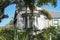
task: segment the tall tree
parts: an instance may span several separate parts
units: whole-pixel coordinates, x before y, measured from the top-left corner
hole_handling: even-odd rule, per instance
[[[29,0],[31,1],[27,0],[24,0],[25,4],[25,6],[30,8],[30,10],[34,10],[36,5],[41,7],[42,6],[50,4],[49,3],[53,6],[56,7],[57,5],[57,0]],[[45,15],[46,15],[46,14],[45,13]]]
[[[52,6],[56,7],[57,1],[58,0],[29,0],[31,1],[27,0],[24,0],[26,9],[28,6],[32,14],[31,18],[32,20],[33,14],[33,10],[34,12],[35,8],[36,5],[38,6],[42,7],[40,6],[48,5],[49,2],[50,4],[51,2]],[[49,20],[51,16],[47,11],[43,10],[45,11],[42,11],[43,15],[45,15]],[[27,23],[27,18],[26,21]],[[35,6],[35,2],[36,4]],[[26,11],[26,13],[27,13],[27,12]],[[32,25],[32,22],[31,23]],[[29,34],[29,33],[28,32],[28,34]]]

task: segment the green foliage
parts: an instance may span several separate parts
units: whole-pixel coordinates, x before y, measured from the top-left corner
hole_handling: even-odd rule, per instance
[[[3,31],[1,27],[0,30],[0,40],[5,40],[5,37],[3,35]]]
[[[51,2],[52,6],[56,7],[57,5],[57,0],[38,0],[38,5],[41,6],[48,5],[49,2],[50,4]]]
[[[38,2],[34,2],[37,0],[30,0],[31,1],[27,0],[24,0],[26,6],[28,6],[31,10],[33,8],[35,3],[37,3],[37,5],[41,6],[48,5],[48,3],[51,3],[55,8],[57,4],[57,0],[38,0],[36,1]]]
[[[41,13],[47,17],[47,19],[51,19],[51,15],[49,11],[45,10],[40,11],[43,12]]]
[[[27,0],[24,0],[25,4],[25,6],[29,7],[31,11],[32,8],[32,10],[36,7],[34,6],[35,0],[29,0],[31,1]]]
[[[7,40],[13,40],[14,38],[14,30],[5,29],[4,32],[4,36],[6,39]]]
[[[59,29],[58,31],[55,27],[51,26],[52,27],[49,27],[45,29],[41,30],[43,31],[38,34],[34,36],[35,35],[32,35],[28,36],[30,35],[26,32],[17,32],[18,38],[20,40],[28,40],[30,37],[30,40],[32,36],[33,38],[33,40],[49,40],[50,36],[50,34],[51,32],[52,40],[59,40],[60,38],[60,34],[58,33]],[[7,28],[0,28],[0,40],[5,40],[3,39],[10,40],[14,40],[14,30],[11,30]],[[17,28],[17,30],[18,30],[18,29]]]
[[[7,24],[12,25],[13,25],[14,21],[15,20],[12,20]]]
[[[52,27],[49,27],[45,29],[43,29],[41,33],[37,34],[37,37],[42,40],[49,40],[50,39],[50,35],[52,36],[52,40],[57,40],[58,39],[57,34],[58,36],[57,29],[55,27],[51,26]],[[50,33],[51,33],[52,34],[50,34]]]
[[[28,40],[28,36],[29,37],[27,33],[25,32],[18,32],[18,39],[21,40]]]
[[[7,29],[3,28],[1,28],[0,31],[0,40],[14,40],[14,30]]]

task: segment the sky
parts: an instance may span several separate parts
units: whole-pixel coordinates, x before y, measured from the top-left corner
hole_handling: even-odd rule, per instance
[[[14,4],[10,5],[9,6],[5,8],[4,13],[8,15],[10,17],[8,18],[3,19],[1,23],[0,22],[0,26],[4,26],[10,22],[10,20],[12,20],[14,16],[16,7],[16,5]]]
[[[14,16],[16,8],[16,5],[14,4],[11,5],[5,8],[4,13],[7,14],[8,14],[9,18],[3,19],[1,23],[0,22],[0,26],[4,26],[10,22],[10,20],[12,20]],[[60,12],[60,0],[57,0],[57,6],[55,8],[51,5],[50,4],[48,5],[43,6],[40,8],[44,9],[54,11]]]
[[[57,6],[55,7],[54,8],[51,4],[43,6],[42,8],[45,9],[49,10],[54,11],[60,12],[60,0],[57,0]]]

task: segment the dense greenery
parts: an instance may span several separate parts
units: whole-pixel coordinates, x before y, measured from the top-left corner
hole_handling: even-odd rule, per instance
[[[14,35],[14,31],[7,28],[1,28],[0,31],[0,40],[13,40]]]
[[[49,27],[45,29],[41,30],[43,31],[36,35],[27,35],[29,34],[25,32],[23,32],[17,31],[18,39],[21,40],[28,40],[30,37],[31,39],[31,36],[32,36],[32,38],[34,40],[49,40],[50,39],[50,35],[51,35],[52,39],[53,40],[60,40],[59,37],[60,39],[60,33],[59,35],[60,28],[59,30],[52,26],[50,27]],[[2,27],[4,28],[0,28],[0,40],[14,40],[14,30],[12,30],[8,28]],[[51,34],[50,34],[50,33],[51,33]]]

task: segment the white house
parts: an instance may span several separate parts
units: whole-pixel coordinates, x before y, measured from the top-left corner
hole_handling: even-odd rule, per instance
[[[56,28],[60,26],[60,12],[52,11],[50,11],[52,18],[51,20],[46,20],[47,24],[46,22],[47,25],[45,26],[49,25],[47,26],[55,26]]]
[[[35,15],[38,15],[38,17],[36,16],[34,17],[35,19],[33,23],[35,27],[36,27],[40,30],[41,30],[47,27],[52,26],[60,26],[60,12],[50,11],[52,18],[51,20],[45,19],[45,16],[43,15],[39,15],[39,11],[40,12],[39,10],[42,10],[42,9],[37,7],[37,8],[38,9],[33,12],[37,14]],[[18,29],[23,29],[24,25],[24,20],[22,16],[20,16],[26,12],[26,10],[24,9],[20,12],[19,13],[17,16],[17,23],[16,27],[20,28]],[[30,13],[29,9],[27,9],[27,12]],[[37,10],[38,10],[38,11],[37,11]]]

